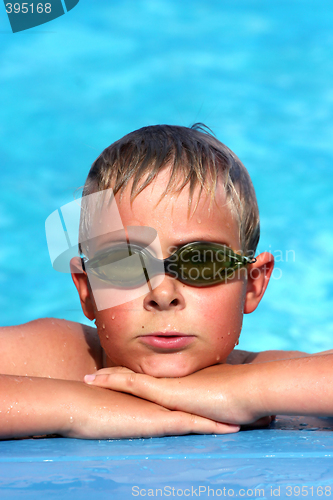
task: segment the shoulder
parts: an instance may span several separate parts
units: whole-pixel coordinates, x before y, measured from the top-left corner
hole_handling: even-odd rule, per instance
[[[0,373],[5,374],[34,376],[76,380],[82,380],[84,375],[102,367],[102,350],[97,333],[97,329],[83,324],[62,319],[50,318],[42,318],[20,325],[0,328],[0,338],[2,355],[0,361]]]
[[[332,351],[326,351],[322,353],[313,354],[313,355],[305,352],[297,351],[270,350],[258,352],[254,352],[239,350],[233,350],[228,357],[226,363],[235,365],[236,364],[252,364],[263,363],[273,361],[284,360],[305,357],[310,357],[316,355],[324,354],[328,354]]]
[[[239,364],[244,364],[249,362],[248,359],[251,355],[256,354],[251,352],[243,350],[238,350],[234,349],[229,355],[226,361],[226,364],[236,365]]]

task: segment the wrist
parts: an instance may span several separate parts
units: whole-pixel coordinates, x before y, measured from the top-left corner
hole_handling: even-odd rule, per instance
[[[99,388],[88,386],[83,382],[75,381],[71,381],[67,391],[62,394],[62,400],[59,405],[61,411],[59,420],[60,432],[63,437],[85,439],[92,438],[91,431],[91,421],[93,420],[96,413],[96,405],[94,404],[97,392],[104,390]]]
[[[58,434],[64,437],[69,437],[68,435],[74,423],[74,414],[76,414],[78,409],[78,400],[80,393],[80,386],[84,387],[83,383],[77,381],[54,379],[38,378],[33,381],[40,386],[40,398],[39,396],[40,417],[35,423],[37,427],[46,429],[48,434]]]
[[[248,364],[241,367],[246,372],[242,374],[243,380],[245,377],[246,383],[246,394],[245,398],[246,402],[246,406],[251,415],[251,419],[256,420],[265,416],[273,414],[270,408],[270,400],[268,396],[269,388],[266,384],[267,377],[262,368],[263,364]]]

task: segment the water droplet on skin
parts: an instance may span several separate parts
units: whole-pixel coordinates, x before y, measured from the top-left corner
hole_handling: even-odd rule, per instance
[[[106,339],[109,339],[109,335],[106,335]]]
[[[74,420],[72,416],[71,415],[69,420],[71,424],[72,423],[73,423]]]
[[[235,346],[239,344],[239,340],[237,340],[237,343],[236,341]]]
[[[230,336],[230,332],[228,332],[228,336]]]
[[[67,323],[67,328],[71,330],[71,328]]]
[[[201,219],[197,219],[197,223],[200,224],[201,223]]]
[[[220,356],[217,356],[216,359],[216,361],[219,361],[220,360]]]
[[[114,320],[115,318],[115,316],[112,316],[111,319]]]
[[[102,328],[105,329],[105,324],[103,322]]]

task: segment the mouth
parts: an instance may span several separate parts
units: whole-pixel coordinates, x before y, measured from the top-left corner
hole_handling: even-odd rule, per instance
[[[186,347],[192,343],[195,339],[195,336],[178,332],[172,331],[174,332],[153,332],[153,333],[140,336],[140,341],[149,346],[156,349],[164,351],[169,350],[178,350]]]

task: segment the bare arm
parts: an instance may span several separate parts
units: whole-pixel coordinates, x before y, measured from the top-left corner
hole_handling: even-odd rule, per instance
[[[298,415],[333,416],[333,355],[331,351],[321,353],[293,359],[273,361],[268,363],[259,363],[255,366],[251,376],[253,387],[257,387],[257,400],[256,404],[262,413],[270,412],[275,414]]]
[[[66,437],[89,439],[98,439],[163,436],[168,435],[179,435],[191,433],[224,434],[238,431],[240,426],[231,426],[179,411],[172,411],[153,403],[125,394],[96,387],[90,387],[81,382],[44,378],[0,375],[0,439],[57,434]]]
[[[0,407],[0,439],[57,434],[67,437],[91,439],[100,439],[130,437],[145,437],[193,433],[225,433],[236,432],[239,428],[216,422],[182,412],[172,412],[153,403],[125,394],[96,387],[90,387],[83,383],[83,375],[101,367],[101,350],[94,329],[76,323],[50,318],[45,318],[22,325],[0,329],[0,344],[1,348],[0,365]]]
[[[146,375],[122,372],[115,368],[100,370],[92,384],[98,386],[126,392],[157,403],[167,408],[185,411],[216,420],[238,424],[250,424],[264,417],[277,414],[294,415],[333,416],[333,353],[329,352],[287,359],[237,365],[223,364],[210,367],[185,377],[174,379],[158,379]]]

